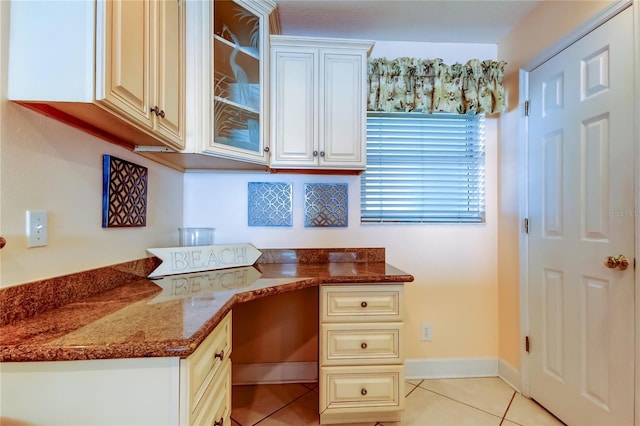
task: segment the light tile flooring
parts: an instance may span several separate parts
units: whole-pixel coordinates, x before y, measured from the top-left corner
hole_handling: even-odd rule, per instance
[[[366,423],[361,426],[367,426],[492,425],[559,426],[563,424],[533,401],[523,397],[499,378],[468,378],[462,379],[407,380],[405,384],[406,406],[401,423]],[[264,426],[289,425],[302,426],[319,424],[317,384],[285,384],[281,385],[243,385],[233,386],[232,395],[233,404],[231,417],[233,426],[248,426],[257,425]]]

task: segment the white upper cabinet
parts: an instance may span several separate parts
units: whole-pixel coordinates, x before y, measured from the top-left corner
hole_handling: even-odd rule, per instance
[[[11,14],[8,98],[25,106],[46,114],[113,142],[134,146],[148,145],[179,150],[184,148],[185,128],[185,68],[184,0],[106,0],[53,2],[12,1]]]
[[[220,168],[225,165],[211,157],[241,161],[233,164],[242,169],[242,162],[246,162],[266,166],[268,162],[268,83],[268,56],[269,18],[276,6],[275,1],[261,0],[234,0],[209,2],[194,1],[188,3],[188,74],[194,78],[188,82],[189,134],[187,140],[187,146],[180,160],[184,168]]]
[[[374,43],[369,41],[282,36],[271,35],[271,152],[270,167],[276,169],[321,169],[364,170],[366,166],[366,111],[367,57]]]

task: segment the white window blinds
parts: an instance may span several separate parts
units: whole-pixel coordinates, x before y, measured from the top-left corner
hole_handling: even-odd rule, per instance
[[[367,167],[361,178],[361,222],[454,223],[485,223],[484,134],[484,115],[401,113],[379,113],[369,112],[367,120]]]

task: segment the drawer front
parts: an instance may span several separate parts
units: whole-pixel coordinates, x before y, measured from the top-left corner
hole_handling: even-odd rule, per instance
[[[189,385],[189,391],[191,406],[195,407],[201,398],[213,376],[219,369],[224,361],[230,358],[232,346],[231,345],[232,334],[231,329],[231,311],[220,323],[212,333],[205,339],[194,353],[187,358],[188,365]]]
[[[381,323],[361,324],[357,323],[337,324],[321,324],[320,346],[321,350],[321,365],[370,364],[402,364],[404,360],[400,339],[403,323]]]
[[[350,367],[327,367],[321,369],[320,400],[320,412],[329,409],[358,409],[365,407],[374,410],[378,408],[396,408],[400,409],[404,407],[404,395],[401,389],[404,379],[404,366],[352,366]]]
[[[230,425],[231,403],[231,361],[228,357],[223,363],[221,367],[205,390],[203,395],[198,404],[195,408],[191,417],[190,424],[195,426],[206,425],[225,426]]]
[[[403,313],[402,305],[403,285],[355,285],[351,286],[322,286],[321,291],[321,322],[365,321],[401,321]]]

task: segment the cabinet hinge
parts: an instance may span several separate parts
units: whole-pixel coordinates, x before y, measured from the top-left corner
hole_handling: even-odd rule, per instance
[[[529,234],[529,220],[530,219],[526,218],[524,220],[524,230],[526,234]]]
[[[530,114],[530,101],[528,100],[527,99],[524,103],[524,114],[525,116],[529,116]]]
[[[528,354],[530,351],[530,347],[529,336],[525,336],[525,349]]]

